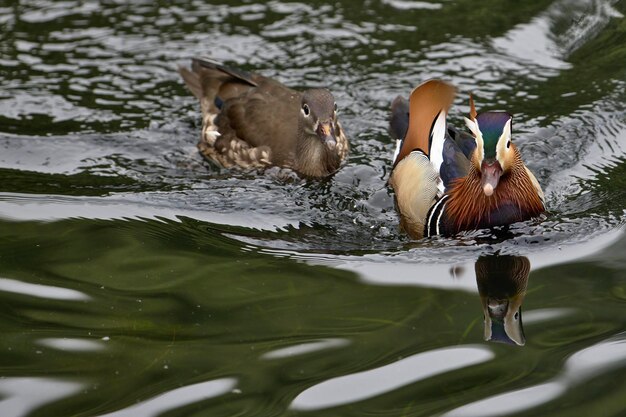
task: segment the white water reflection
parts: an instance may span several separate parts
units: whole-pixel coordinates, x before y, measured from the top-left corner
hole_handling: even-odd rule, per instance
[[[553,3],[542,13],[527,23],[520,24],[511,29],[502,37],[494,38],[492,45],[499,52],[508,56],[521,63],[526,63],[530,66],[539,64],[544,68],[559,71],[570,69],[572,65],[565,60],[569,54],[597,35],[609,22],[611,18],[619,18],[624,17],[610,5],[611,1],[603,0],[561,0]],[[567,29],[564,33],[559,33],[558,28],[560,22],[564,22]],[[529,73],[529,77],[533,78],[535,74]]]
[[[564,372],[562,379],[571,384],[579,384],[598,375],[602,374],[609,370],[626,365],[626,333],[623,333],[614,339],[599,343],[576,353],[567,360],[564,367]]]
[[[541,384],[496,395],[455,409],[443,415],[442,417],[472,417],[503,416],[531,409],[560,397],[568,390],[610,370],[626,366],[626,334],[623,333],[613,339],[599,343],[576,353],[566,360],[561,374],[553,379]]]
[[[281,257],[289,257],[314,265],[323,265],[357,273],[360,280],[368,284],[388,286],[396,285],[458,290],[477,293],[474,263],[480,255],[502,250],[504,254],[522,255],[528,257],[533,271],[565,263],[577,262],[603,252],[607,248],[611,247],[624,237],[624,227],[612,230],[600,230],[589,236],[585,242],[554,242],[549,245],[524,246],[523,251],[515,251],[509,240],[499,245],[465,247],[461,246],[447,248],[449,252],[441,256],[447,263],[433,263],[432,256],[434,249],[428,247],[416,248],[405,252],[386,254],[378,254],[358,256],[342,255],[337,256],[313,254],[286,250],[262,249],[262,252]]]
[[[261,230],[275,231],[288,226],[298,229],[298,222],[291,222],[278,216],[248,212],[225,213],[165,207],[147,204],[141,201],[133,202],[133,199],[138,200],[137,195],[118,195],[111,197],[76,197],[49,195],[35,195],[12,193],[0,193],[0,218],[15,221],[56,221],[74,218],[100,219],[104,220],[123,219],[166,219],[178,221],[178,217],[187,217],[217,224],[245,227]]]
[[[624,233],[626,229],[622,228],[607,231],[595,236],[590,235],[586,241],[579,243],[554,247],[536,251],[528,255],[531,263],[532,270],[555,266],[560,264],[576,262],[603,253],[605,249],[611,247],[624,237]]]
[[[23,377],[10,377],[0,379],[0,414],[3,417],[20,417],[29,415],[31,412],[45,405],[73,395],[83,389],[83,384],[79,383],[49,378]]]
[[[547,402],[560,396],[565,392],[565,388],[562,384],[555,382],[551,382],[495,396],[460,407],[440,417],[479,417],[502,416],[526,410]]]
[[[535,324],[560,319],[565,317],[572,316],[578,311],[572,308],[547,308],[545,309],[537,309],[525,312],[524,315],[524,325]]]
[[[436,375],[482,363],[492,359],[494,355],[489,349],[483,346],[468,346],[438,349],[417,354],[390,364],[377,368],[331,379],[320,383],[304,391],[295,398],[289,408],[296,410],[313,410],[327,408],[359,401],[392,391],[401,387]]]
[[[76,290],[37,284],[33,284],[6,278],[0,278],[0,291],[15,293],[35,297],[49,299],[72,301],[86,301],[91,299],[91,297],[83,293]]]
[[[215,380],[204,382],[175,389],[129,407],[125,409],[99,416],[101,417],[150,417],[162,415],[168,411],[183,407],[201,401],[219,396],[230,392],[236,385],[237,380],[234,378],[223,378]]]
[[[590,39],[598,34],[609,22],[610,18],[623,18],[623,15],[612,6],[615,0],[594,0],[590,1],[577,1],[578,11],[573,7],[559,7],[553,8],[553,14],[557,17],[562,14],[565,14],[573,24],[568,26],[567,30],[560,36],[558,40],[562,50],[568,54],[580,47]],[[578,12],[570,16],[569,14],[576,11]]]
[[[308,343],[304,343],[279,349],[265,353],[260,357],[263,359],[276,359],[296,356],[328,349],[332,348],[343,347],[349,345],[350,341],[346,339],[334,338],[325,339]]]
[[[556,124],[550,128],[538,132],[537,137],[543,137],[545,141],[550,137],[568,138],[573,136],[584,135],[595,139],[591,141],[585,141],[577,146],[568,142],[559,152],[547,151],[558,158],[567,153],[580,156],[554,172],[550,177],[550,181],[544,189],[545,194],[552,200],[552,205],[556,207],[567,201],[568,197],[580,193],[585,182],[601,175],[606,175],[607,168],[621,164],[626,155],[626,123],[624,123],[623,111],[612,109],[610,103],[610,97],[601,102],[593,104],[590,108],[570,117],[564,117]],[[615,97],[616,102],[622,98]],[[571,180],[576,177],[576,181]]]
[[[474,267],[474,262],[442,264],[419,264],[418,268],[415,263],[407,262],[401,256],[382,262],[353,261],[340,264],[338,268],[351,270],[359,273],[362,281],[373,284],[389,286],[396,285],[407,285],[433,288],[462,290],[473,293],[477,292]]]
[[[517,95],[528,95],[519,81],[523,78],[540,82],[556,77],[573,67],[567,60],[569,55],[599,34],[612,18],[623,17],[610,5],[611,1],[599,0],[559,0],[528,22],[516,25],[501,36],[492,38],[484,43],[459,36],[448,42],[432,45],[425,53],[420,65],[429,69],[428,76],[450,78],[450,74],[454,74],[453,82],[463,91],[476,90],[476,84],[481,83],[480,96],[487,97],[508,90]],[[570,29],[565,33],[559,33],[558,29],[562,26]]]
[[[530,23],[519,25],[511,30],[503,37],[494,39],[493,46],[500,52],[514,58],[520,62],[524,62],[535,65],[539,63],[542,67],[553,69],[558,71],[571,68],[571,64],[567,63],[563,61],[557,46],[551,38],[551,19],[547,16],[543,16],[533,19]]]
[[[89,352],[98,351],[104,349],[105,345],[99,340],[72,338],[44,338],[38,340],[38,344],[55,349],[63,351],[80,352]]]
[[[404,0],[382,0],[382,3],[390,6],[396,9],[403,10],[412,10],[419,9],[432,10],[436,10],[440,9],[444,6],[440,3],[420,1]]]

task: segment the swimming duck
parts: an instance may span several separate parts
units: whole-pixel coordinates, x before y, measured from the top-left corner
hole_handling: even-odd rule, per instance
[[[311,89],[300,92],[287,87],[276,80],[257,74],[231,68],[209,58],[193,58],[191,70],[181,67],[179,71],[188,88],[200,102],[203,120],[201,137],[198,147],[203,156],[225,167],[260,168],[271,166],[290,168],[304,176],[311,177],[324,177],[336,171],[348,153],[348,141],[337,119],[337,106],[333,96],[328,89]]]
[[[408,101],[400,96],[393,101],[390,131],[398,140],[389,182],[394,191],[401,227],[414,239],[436,235],[453,235],[463,231],[506,225],[536,217],[545,211],[543,192],[534,175],[524,164],[518,150],[512,142],[512,116],[509,112],[491,111],[478,114],[475,109],[473,100],[470,95],[470,117],[464,120],[471,134],[465,133],[447,125],[446,118],[456,92],[455,86],[440,80],[428,80],[414,89]]]

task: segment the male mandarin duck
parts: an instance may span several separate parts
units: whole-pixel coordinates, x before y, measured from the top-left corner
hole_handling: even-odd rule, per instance
[[[326,89],[312,89],[299,92],[289,88],[275,80],[257,74],[227,67],[209,58],[193,58],[191,69],[178,68],[190,92],[200,101],[203,119],[201,139],[198,146],[203,156],[225,167],[260,168],[271,166],[290,168],[304,176],[311,177],[324,177],[338,170],[348,151],[348,141],[337,119],[337,106],[332,94]]]
[[[470,96],[470,118],[464,118],[471,135],[457,130],[447,125],[446,118],[456,92],[453,86],[441,80],[428,80],[414,89],[408,102],[400,96],[392,102],[391,133],[399,139],[389,182],[394,190],[401,226],[414,239],[436,235],[453,235],[463,231],[506,225],[536,217],[545,211],[543,192],[535,177],[524,164],[518,150],[511,141],[511,129],[512,115],[506,112],[492,111],[477,114]]]
[[[530,263],[528,258],[522,256],[502,255],[490,255],[479,257],[475,264],[476,279],[483,309],[484,323],[484,340],[512,344],[521,346],[525,344],[525,338],[522,323],[522,311],[521,307],[525,296],[530,270]]]

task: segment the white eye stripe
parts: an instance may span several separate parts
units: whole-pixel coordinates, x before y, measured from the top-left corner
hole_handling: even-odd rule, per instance
[[[464,117],[466,125],[470,130],[473,133],[476,144],[476,148],[478,163],[482,163],[484,156],[484,144],[482,134],[477,119],[471,120]]]
[[[503,131],[501,135],[498,140],[496,147],[496,157],[498,161],[501,165],[504,170],[506,163],[505,155],[506,155],[510,152],[511,136],[511,119],[509,119],[504,126]]]
[[[509,119],[506,123],[503,129],[503,131],[499,139],[498,140],[498,147],[506,148],[507,150],[510,146],[511,138],[511,120]]]

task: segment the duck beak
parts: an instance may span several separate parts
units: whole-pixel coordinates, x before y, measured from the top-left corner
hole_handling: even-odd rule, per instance
[[[319,122],[316,132],[319,137],[324,144],[331,149],[334,149],[336,145],[336,139],[333,127],[331,122]]]
[[[503,299],[505,300],[499,300],[486,297],[483,301],[484,305],[484,340],[489,341],[498,342],[522,346],[526,343],[522,325],[521,316],[521,306],[513,300]]]
[[[493,194],[495,189],[498,185],[499,179],[502,173],[502,169],[499,162],[494,160],[486,160],[482,162],[481,169],[481,185],[483,189],[485,195],[489,197]]]

